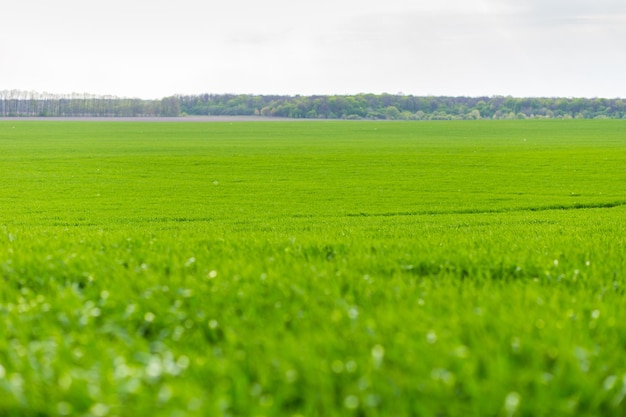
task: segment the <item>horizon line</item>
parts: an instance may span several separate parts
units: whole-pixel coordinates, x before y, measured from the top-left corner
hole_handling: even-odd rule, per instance
[[[312,94],[292,93],[288,94],[284,93],[246,93],[226,92],[176,93],[153,98],[147,98],[138,96],[107,94],[99,94],[87,92],[76,92],[78,91],[60,93],[47,91],[18,89],[19,88],[0,90],[0,100],[4,94],[1,93],[12,93],[12,92],[43,95],[55,95],[61,98],[73,98],[70,96],[84,96],[79,98],[114,99],[125,99],[149,101],[161,100],[174,97],[195,96],[205,95],[220,96],[235,96],[284,97],[341,97],[365,95],[402,97],[417,97],[422,98],[426,97],[441,98],[498,98],[496,97],[523,99],[565,99],[569,100],[580,99],[594,100],[595,99],[622,100],[626,99],[626,97],[614,96],[615,97],[599,96],[529,95],[494,94],[468,95],[461,94],[457,95],[445,94],[423,94],[405,93],[401,92],[393,93],[384,92],[380,93],[370,92],[346,93],[316,93]]]

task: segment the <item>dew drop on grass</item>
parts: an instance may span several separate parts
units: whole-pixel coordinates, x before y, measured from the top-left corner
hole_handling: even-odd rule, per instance
[[[360,378],[357,384],[359,390],[363,391],[367,390],[370,386],[370,383],[367,377],[363,377],[361,378]]]
[[[124,391],[131,394],[136,394],[140,391],[141,387],[141,383],[139,379],[135,378],[133,378],[128,380],[123,386]]]
[[[97,417],[101,417],[106,416],[109,412],[109,408],[106,404],[98,403],[97,403],[90,408],[90,412],[93,416]]]
[[[171,399],[172,395],[172,391],[170,387],[166,385],[163,385],[159,391],[158,395],[158,399],[160,403],[165,403],[169,401]]]
[[[293,369],[290,369],[286,371],[285,376],[286,381],[291,384],[292,383],[296,382],[298,378],[298,373],[297,371]]]
[[[469,357],[469,350],[465,345],[461,345],[456,348],[455,348],[454,352],[455,356],[461,359],[465,359],[465,358]]]
[[[272,395],[266,394],[260,397],[259,403],[262,407],[267,408],[271,407],[274,403],[274,399]]]
[[[339,374],[343,372],[344,370],[344,364],[342,361],[338,360],[334,360],[331,364],[331,369],[334,373]]]
[[[188,402],[187,407],[187,409],[190,411],[195,411],[199,410],[202,406],[202,400],[198,398],[193,398]]]
[[[511,351],[516,354],[520,352],[521,350],[521,340],[517,337],[513,337],[511,340]]]
[[[72,355],[77,359],[81,359],[84,355],[83,351],[78,347],[76,347],[76,348],[72,350]]]
[[[217,277],[217,271],[213,270],[212,270],[208,273],[207,278],[209,279],[213,279]]]
[[[381,400],[380,396],[379,396],[375,394],[368,394],[365,398],[364,402],[366,406],[370,408],[374,408],[378,406],[380,404]]]
[[[428,332],[426,336],[426,339],[429,344],[433,344],[436,343],[437,339],[437,336],[435,332],[431,330],[431,331]]]
[[[354,409],[358,408],[359,404],[359,402],[358,398],[354,395],[348,395],[344,400],[344,407],[348,409],[354,410]]]
[[[58,414],[63,416],[71,414],[73,410],[72,405],[68,403],[63,401],[58,403],[57,404],[57,410]]]
[[[258,397],[262,394],[263,390],[261,385],[257,383],[254,383],[250,389],[250,395],[254,397]]]
[[[515,413],[519,406],[521,399],[520,395],[516,392],[512,392],[508,393],[505,399],[504,408],[507,414],[507,415],[511,416]]]
[[[431,371],[431,378],[436,381],[439,381],[448,386],[453,386],[456,379],[454,374],[448,370],[443,368],[436,368]]]
[[[183,370],[187,369],[190,363],[190,361],[188,357],[184,355],[181,355],[176,362],[176,366],[180,369]]]
[[[604,390],[608,391],[612,389],[614,387],[617,380],[617,377],[614,375],[610,375],[606,377],[603,383],[603,386]]]
[[[155,318],[155,315],[151,312],[146,312],[144,316],[144,320],[147,322],[153,322]]]
[[[590,361],[588,352],[583,348],[579,346],[574,349],[574,353],[579,363],[580,370],[586,373],[589,371],[590,367]]]
[[[157,355],[153,355],[150,359],[145,371],[147,376],[153,378],[157,378],[161,375],[163,370],[161,362]]]
[[[131,315],[136,311],[136,307],[138,307],[134,304],[130,304],[125,308],[126,315]]]
[[[124,379],[131,375],[131,371],[129,367],[124,363],[120,363],[116,364],[114,371],[114,377],[117,379]]]
[[[336,309],[334,309],[331,315],[331,321],[334,322],[339,322],[342,318],[342,314],[340,310]]]
[[[372,359],[375,367],[379,367],[382,363],[385,354],[385,350],[383,346],[379,344],[378,344],[374,346],[373,347],[371,351]]]

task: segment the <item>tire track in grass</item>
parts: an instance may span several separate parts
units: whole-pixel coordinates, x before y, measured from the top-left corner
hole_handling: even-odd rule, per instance
[[[398,212],[368,213],[364,212],[358,213],[348,213],[344,217],[386,217],[407,216],[430,215],[468,214],[480,214],[521,212],[525,211],[538,212],[544,211],[567,210],[594,209],[613,208],[622,206],[626,206],[626,200],[618,200],[618,201],[598,203],[579,203],[568,205],[562,204],[534,207],[525,207],[490,209],[468,209],[445,211],[428,210],[424,211],[406,212]]]

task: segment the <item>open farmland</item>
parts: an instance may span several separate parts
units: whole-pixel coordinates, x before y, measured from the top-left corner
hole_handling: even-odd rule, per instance
[[[568,121],[186,123],[0,122],[0,415],[13,416],[517,416],[626,415],[626,311],[623,306],[626,266],[626,123],[614,120]]]

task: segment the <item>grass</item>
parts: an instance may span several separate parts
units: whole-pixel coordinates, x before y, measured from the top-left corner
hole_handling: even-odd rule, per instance
[[[626,126],[622,121],[390,122],[162,123],[10,122],[0,122],[0,278],[0,414],[10,416],[207,416],[543,416],[626,415],[626,315],[623,308],[626,264]]]

